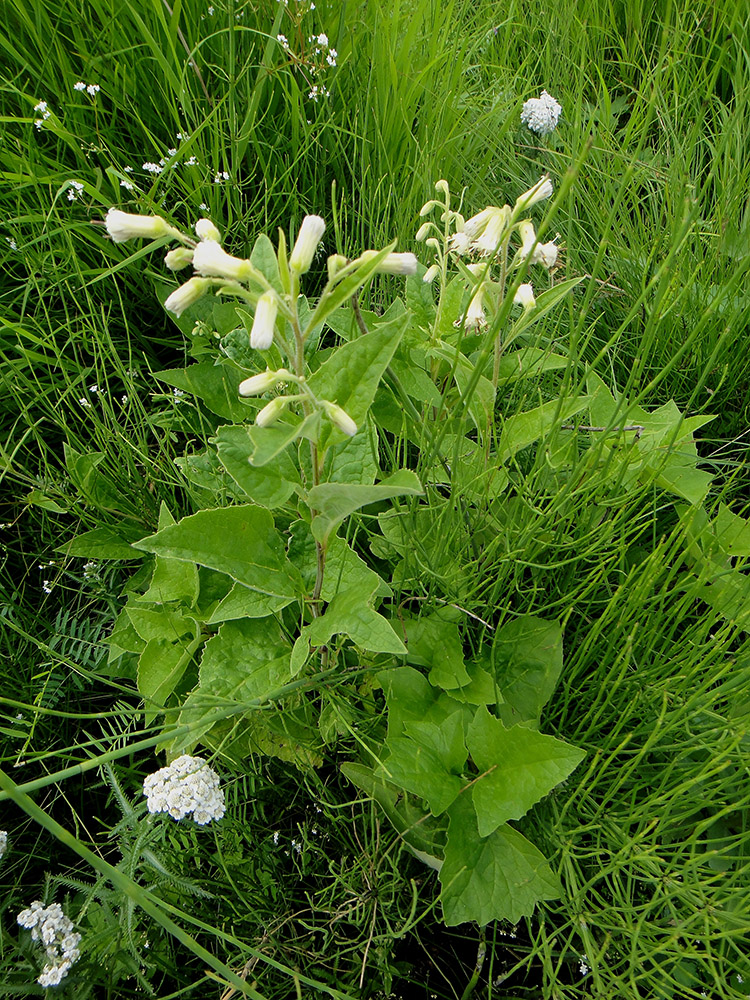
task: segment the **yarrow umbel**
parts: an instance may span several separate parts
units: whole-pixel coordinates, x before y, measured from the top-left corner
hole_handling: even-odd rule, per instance
[[[144,779],[143,792],[147,797],[147,805],[150,813],[167,812],[174,820],[179,820],[192,813],[194,821],[202,826],[213,820],[221,819],[225,812],[225,798],[219,784],[219,777],[202,758],[183,755],[165,767]]]
[[[532,98],[524,103],[521,115],[521,123],[526,125],[530,130],[543,137],[554,131],[557,126],[562,110],[561,105],[544,89],[539,98]]]
[[[41,942],[45,948],[47,961],[37,981],[44,987],[58,985],[67,974],[70,968],[80,957],[78,946],[82,936],[73,930],[73,922],[64,915],[61,906],[56,902],[45,908],[40,901],[34,901],[29,908],[18,914],[17,921],[20,926],[30,929],[32,940]]]

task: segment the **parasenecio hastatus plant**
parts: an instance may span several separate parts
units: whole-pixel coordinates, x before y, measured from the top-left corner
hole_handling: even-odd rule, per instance
[[[683,426],[680,411],[651,415],[631,406],[632,426],[617,419],[627,401],[613,397],[596,374],[587,373],[588,395],[560,395],[521,413],[503,412],[506,391],[539,371],[554,379],[578,362],[532,342],[533,327],[583,279],[553,281],[559,255],[555,241],[541,243],[528,212],[552,196],[552,183],[546,175],[510,205],[488,207],[467,219],[453,206],[447,181],[438,180],[416,237],[432,254],[428,266],[391,245],[356,257],[328,256],[326,282],[314,302],[301,292],[326,228],[322,217],[306,216],[290,252],[281,230],[276,247],[261,234],[247,259],[227,254],[214,223],[200,219],[192,237],[162,219],[109,211],[105,225],[114,242],[140,237],[180,244],[165,255],[168,269],[195,273],[163,301],[191,340],[195,363],[156,376],[196,400],[204,448],[175,460],[191,484],[198,509],[177,521],[163,503],[155,534],[122,537],[111,555],[121,557],[125,541],[144,563],[133,581],[109,642],[111,672],[136,677],[147,725],[161,725],[169,764],[201,745],[236,768],[249,754],[268,754],[307,769],[335,760],[349,780],[378,803],[412,853],[439,873],[445,922],[518,920],[561,889],[541,852],[513,825],[574,770],[585,754],[540,729],[540,715],[554,692],[563,664],[561,624],[531,615],[490,606],[487,621],[463,611],[469,586],[461,552],[481,566],[481,548],[507,521],[521,451],[537,446],[546,466],[543,486],[554,495],[571,474],[581,429],[603,432],[589,460],[607,483],[654,483],[695,504],[706,494],[705,475],[663,446],[666,434],[689,450],[695,425]],[[376,313],[360,306],[360,295],[376,275],[405,276],[406,292]],[[535,267],[550,285],[536,294],[526,276]],[[563,423],[584,410],[592,423],[582,428]],[[69,551],[87,556],[86,534]]]

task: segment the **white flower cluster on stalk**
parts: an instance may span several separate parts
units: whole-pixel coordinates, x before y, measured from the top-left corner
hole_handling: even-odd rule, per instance
[[[6,852],[8,840],[8,835],[6,831],[0,831],[0,861]]]
[[[530,130],[543,137],[554,131],[557,126],[562,110],[561,105],[544,89],[539,98],[532,98],[524,103],[521,115],[521,123],[526,125]]]
[[[166,812],[175,819],[179,820],[192,813],[196,823],[204,825],[213,820],[221,819],[225,813],[225,797],[219,783],[219,777],[202,758],[183,755],[170,764],[144,779],[143,792],[147,797],[147,805],[150,813]]]
[[[47,961],[37,981],[43,987],[58,985],[80,956],[79,945],[82,936],[73,930],[73,922],[65,916],[60,905],[55,903],[45,908],[40,901],[34,901],[29,908],[18,914],[17,921],[20,926],[30,929],[32,940],[41,942],[45,949]]]

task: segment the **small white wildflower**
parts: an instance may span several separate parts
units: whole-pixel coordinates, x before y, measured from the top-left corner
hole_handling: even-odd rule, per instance
[[[279,837],[280,837],[279,831],[274,831],[272,837],[274,845],[277,845],[279,841]]]
[[[521,123],[527,126],[532,131],[541,136],[549,135],[557,126],[562,110],[561,105],[544,89],[539,98],[532,98],[524,103],[521,115]]]
[[[100,90],[100,86],[97,84],[89,84],[86,88],[87,93],[91,96],[95,96]]]
[[[93,561],[89,561],[84,564],[83,569],[83,578],[88,580],[98,578],[99,563]]]
[[[17,250],[17,244],[15,240],[11,237],[5,237],[6,241],[9,246],[11,250]]]
[[[52,586],[50,580],[45,579],[42,583],[42,590],[44,594],[48,595],[52,593]]]
[[[328,47],[329,41],[327,35],[324,33],[322,33],[317,36],[317,44],[322,47]]]
[[[226,171],[220,171],[215,174],[214,179],[214,184],[219,184],[230,179],[230,174]]]
[[[132,173],[134,168],[131,166],[125,166],[122,170],[126,173]]]
[[[73,89],[76,91],[82,91],[86,90],[86,84],[82,81],[77,81],[79,82],[75,83]]]
[[[201,203],[199,206],[199,210],[204,211],[208,211],[208,207],[206,203]]]
[[[215,12],[214,6],[210,5],[207,9],[209,16],[213,16]]]
[[[91,408],[92,405],[89,399],[85,397],[78,398],[78,403],[84,408]]]
[[[182,132],[177,132],[176,135],[176,139],[179,141],[183,141],[189,137],[188,135]]]
[[[189,158],[184,161],[184,166],[196,166],[198,163],[197,157],[195,155],[191,155]],[[200,207],[205,210],[205,206],[201,205]]]
[[[143,794],[147,796],[147,806],[150,813],[167,812],[174,820],[179,820],[192,813],[196,823],[204,825],[213,820],[221,819],[225,813],[225,799],[217,775],[202,758],[183,755],[170,764],[144,779]]]
[[[88,391],[94,394],[99,394],[100,390],[99,386],[97,384],[93,384],[89,386],[88,387]]]
[[[46,116],[48,113],[48,107],[47,102],[43,101],[39,101],[35,106],[33,110],[42,114]]]
[[[219,230],[212,221],[206,218],[202,218],[195,223],[195,231],[200,240],[212,240],[219,243],[221,238]]]
[[[6,852],[7,848],[8,840],[8,835],[6,831],[0,831],[0,860]]]
[[[334,67],[337,65],[337,51],[334,49],[330,49],[326,57],[326,60],[329,66]]]
[[[579,964],[579,970],[582,977],[586,976],[590,970],[588,965],[586,961],[586,956],[584,955],[581,960]]]
[[[289,51],[290,48],[288,40],[285,35],[279,33],[277,36],[277,40],[281,45],[284,50]]]
[[[121,405],[126,406],[129,400],[129,397],[126,393],[121,396]]]
[[[146,171],[155,175],[159,175],[163,170],[163,165],[154,162],[149,161],[142,163],[142,169]]]
[[[186,398],[185,391],[178,388],[173,388],[173,395],[175,402],[180,403],[185,402]]]
[[[179,318],[184,311],[200,299],[209,289],[211,282],[204,278],[193,277],[172,292],[164,302],[164,307],[169,311],[173,312]]]
[[[134,187],[133,183],[127,180],[121,180],[119,186],[129,191],[133,191]]]

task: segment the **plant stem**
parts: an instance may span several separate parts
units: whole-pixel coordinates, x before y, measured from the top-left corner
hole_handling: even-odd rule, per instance
[[[464,991],[461,996],[461,1000],[468,1000],[473,994],[483,967],[486,953],[486,930],[483,925],[479,930],[479,941],[476,961],[472,975]]]

